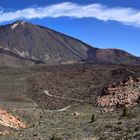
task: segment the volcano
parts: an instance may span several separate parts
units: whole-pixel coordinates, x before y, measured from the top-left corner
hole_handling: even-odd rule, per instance
[[[35,25],[31,23],[25,22],[21,20],[18,20],[13,23],[6,25],[1,26],[0,29],[0,65],[20,65],[41,64],[39,63],[50,65],[68,64],[79,63],[107,63],[118,64],[139,65],[140,63],[140,58],[139,58],[128,53],[124,51],[116,49],[101,49],[93,47],[79,40],[69,36],[39,25]]]

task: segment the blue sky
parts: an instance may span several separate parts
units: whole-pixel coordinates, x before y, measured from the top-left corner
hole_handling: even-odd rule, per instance
[[[45,26],[74,37],[79,39],[95,47],[104,48],[116,48],[125,50],[135,55],[140,56],[140,0],[67,0],[69,1],[61,0],[28,0],[24,1],[18,0],[0,0],[0,25],[6,24],[15,21],[16,19],[20,19]]]

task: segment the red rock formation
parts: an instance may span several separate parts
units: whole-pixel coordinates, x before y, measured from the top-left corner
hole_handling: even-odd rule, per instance
[[[103,89],[102,96],[99,96],[97,99],[97,105],[100,106],[114,106],[118,104],[123,105],[129,106],[132,105],[136,104],[136,102],[140,96],[140,78],[133,79],[130,75],[129,77],[127,77],[124,81],[112,84],[107,86]]]
[[[25,124],[21,121],[19,120],[11,114],[9,113],[5,110],[0,108],[0,124],[7,127],[15,128],[16,129],[25,128]]]

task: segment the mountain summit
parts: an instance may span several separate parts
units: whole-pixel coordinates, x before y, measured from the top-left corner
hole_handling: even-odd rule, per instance
[[[103,49],[95,48],[79,40],[69,36],[63,34],[48,28],[41,26],[32,24],[21,20],[18,20],[14,22],[14,23],[6,25],[0,27],[0,47],[3,51],[0,52],[0,57],[4,57],[8,55],[9,58],[14,57],[14,64],[16,64],[17,60],[17,58],[23,61],[30,61],[33,63],[44,63],[49,65],[62,64],[74,63],[83,62],[106,63],[123,64],[140,64],[140,59],[124,51],[119,50],[115,49]],[[6,60],[4,59],[5,60],[2,64],[7,64]],[[14,55],[11,56],[11,54],[16,54],[13,56]],[[5,55],[5,50],[8,54],[6,53]],[[1,65],[1,60],[0,59],[0,63]]]

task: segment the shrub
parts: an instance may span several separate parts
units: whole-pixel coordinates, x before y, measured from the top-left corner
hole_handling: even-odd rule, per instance
[[[63,139],[55,135],[54,135],[49,139],[52,140],[61,140]]]
[[[127,110],[126,106],[123,106],[122,108],[122,112],[121,117],[126,117],[127,115]]]
[[[90,124],[91,123],[95,122],[95,115],[93,114],[91,118]]]

